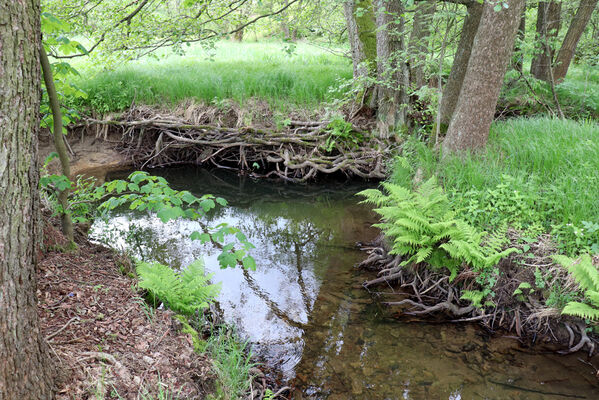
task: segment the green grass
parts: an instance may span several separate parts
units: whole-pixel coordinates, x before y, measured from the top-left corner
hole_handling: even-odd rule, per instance
[[[557,96],[564,113],[569,118],[599,118],[599,66],[584,66],[572,65],[564,82],[556,86]],[[501,97],[500,106],[510,105],[511,108],[524,115],[547,114],[547,110],[536,101],[535,97],[516,71],[510,71],[506,76],[506,82],[511,82],[510,86],[504,86]],[[541,101],[557,112],[551,89],[548,83],[532,78],[526,73],[528,79],[536,94]]]
[[[303,43],[298,43],[294,53],[290,56],[285,50],[285,44],[280,42],[235,42],[223,41],[217,43],[214,51],[204,49],[200,46],[190,47],[184,56],[163,52],[164,58],[156,59],[148,58],[128,64],[113,71],[98,71],[91,67],[79,66],[82,75],[77,83],[90,96],[83,104],[100,113],[125,110],[134,101],[149,105],[174,105],[188,99],[217,103],[222,100],[233,99],[241,103],[253,97],[266,101],[276,108],[283,109],[290,107],[314,107],[328,99],[328,90],[339,78],[348,79],[352,77],[352,68],[349,60]]]
[[[250,369],[255,365],[250,361],[252,352],[248,350],[248,345],[241,340],[232,327],[222,327],[219,332],[213,332],[208,341],[206,349],[213,360],[214,371],[217,377],[216,382],[216,392],[209,398],[221,400],[233,400],[242,398],[250,391]]]
[[[599,223],[599,126],[596,122],[561,120],[547,118],[529,119],[521,118],[495,124],[492,128],[487,149],[482,153],[465,157],[449,156],[440,162],[427,147],[421,144],[416,144],[412,155],[413,161],[422,167],[426,177],[435,174],[439,177],[455,206],[465,218],[482,229],[492,230],[505,223],[532,233],[551,232],[560,244],[560,248],[566,253],[571,254],[588,250],[594,245],[599,245],[599,231],[592,232],[589,223]],[[395,176],[396,182],[406,178],[398,166]]]

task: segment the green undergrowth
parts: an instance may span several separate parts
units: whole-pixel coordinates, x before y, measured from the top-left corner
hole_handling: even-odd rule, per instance
[[[484,152],[463,157],[449,156],[440,161],[428,147],[422,143],[410,142],[406,153],[413,164],[422,169],[424,177],[437,176],[459,216],[483,230],[491,230],[505,224],[533,237],[543,233],[550,233],[557,243],[561,253],[571,256],[590,251],[599,252],[599,150],[599,124],[591,121],[574,121],[545,118],[532,119],[515,119],[495,124],[492,128],[487,148]],[[411,178],[399,164],[391,180],[399,182]]]
[[[411,138],[405,143],[403,157],[398,157],[391,176],[381,190],[368,190],[361,193],[381,217],[380,226],[390,244],[392,254],[403,255],[404,264],[424,264],[435,270],[445,270],[451,283],[462,271],[474,271],[474,286],[462,287],[461,298],[478,307],[496,307],[497,292],[508,290],[513,300],[524,301],[524,295],[535,292],[544,306],[561,308],[564,313],[597,320],[599,311],[594,311],[599,305],[599,274],[589,255],[599,253],[599,126],[596,122],[540,119],[515,119],[493,125],[488,145],[485,151],[464,156],[448,155],[441,159],[424,143]],[[570,271],[580,286],[573,291],[554,279],[557,270],[544,270],[523,260],[535,256],[529,249],[546,233],[556,245],[554,261]],[[519,286],[511,287],[513,279],[506,281],[504,268],[530,268],[525,265],[534,267],[527,274],[535,279],[521,281]],[[500,266],[498,262],[513,253],[513,266]],[[553,287],[546,287],[548,280],[554,282]]]
[[[161,304],[177,313],[174,318],[181,323],[181,332],[190,335],[194,349],[197,354],[206,354],[211,358],[215,379],[214,392],[206,398],[213,400],[231,400],[241,398],[248,392],[251,379],[250,370],[254,365],[251,361],[251,350],[246,342],[242,340],[232,326],[215,326],[209,321],[206,310],[220,292],[220,285],[209,284],[210,275],[205,275],[202,261],[197,260],[181,271],[176,271],[169,267],[158,263],[137,262],[137,269],[139,279],[138,288],[146,290],[146,297],[155,308]]]
[[[330,98],[329,88],[336,85],[339,79],[351,79],[352,69],[349,60],[300,42],[291,54],[286,51],[290,48],[281,42],[246,42],[240,43],[223,41],[216,43],[215,49],[205,49],[200,46],[190,47],[184,55],[169,54],[157,59],[147,57],[141,60],[132,62],[113,71],[104,71],[91,67],[82,67],[81,76],[77,83],[88,95],[86,99],[80,99],[80,106],[102,113],[126,110],[133,103],[151,105],[176,105],[188,98],[218,105],[220,101],[232,99],[242,104],[252,97],[268,102],[276,109],[285,110],[294,107],[313,108]]]
[[[569,70],[567,77],[563,82],[556,85],[556,93],[563,112],[567,117],[572,119],[599,118],[599,66],[583,65],[572,65]],[[526,73],[528,82],[533,90],[529,88],[526,82],[521,78],[517,72],[512,70],[506,76],[498,111],[502,111],[502,107],[508,107],[511,112],[529,116],[542,114],[546,115],[550,113],[545,106],[548,106],[557,116],[557,109],[549,83],[535,79]]]

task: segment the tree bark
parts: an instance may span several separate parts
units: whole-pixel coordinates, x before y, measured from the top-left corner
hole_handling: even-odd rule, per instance
[[[440,108],[440,122],[444,132],[450,122],[457,103],[470,57],[474,40],[479,26],[483,8],[483,6],[476,2],[468,6],[468,15],[464,21],[460,39],[450,74],[447,82],[443,90]]]
[[[0,1],[0,222],[0,398],[4,400],[39,399],[53,399],[53,379],[45,342],[41,335],[37,310],[35,269],[40,242],[39,221],[39,208],[37,148],[37,134],[39,128],[40,78],[39,56],[40,40],[40,0]]]
[[[579,7],[570,25],[557,56],[555,61],[553,74],[556,82],[562,81],[565,77],[568,71],[571,62],[576,50],[579,41],[584,31],[590,20],[599,0],[581,0]]]
[[[372,10],[372,5],[371,0],[347,0],[344,4],[344,16],[346,21],[348,34],[352,55],[354,78],[361,78],[369,76],[375,65],[377,55],[376,42],[376,32],[374,14]],[[358,17],[356,14],[357,9],[361,10]]]
[[[40,61],[53,119],[53,135],[55,148],[58,154],[61,165],[62,174],[70,180],[70,163],[63,133],[63,129],[62,114],[57,93],[55,88],[51,66],[44,48],[40,45]],[[69,247],[74,248],[75,246],[74,240],[73,223],[68,209],[68,205],[69,188],[58,192],[58,199],[62,208],[61,219],[62,232],[69,241]]]
[[[526,7],[524,7],[521,17],[520,22],[518,29],[517,39],[517,43],[515,47],[515,51],[517,54],[517,59],[514,60],[514,69],[519,72],[523,74],[523,68],[524,56],[522,53],[521,43],[524,43],[526,35]]]
[[[402,15],[403,8],[400,1],[375,0],[376,20],[377,76],[376,99],[378,104],[377,117],[377,124],[379,137],[388,138],[393,130],[398,126],[406,124],[409,99],[407,92],[407,84],[410,79],[406,77],[407,71],[407,66],[400,55],[400,51],[404,49],[404,19]]]
[[[410,62],[409,66],[410,72],[410,86],[416,90],[425,85],[424,66],[428,50],[428,46],[434,14],[436,10],[436,1],[424,1],[419,3],[414,18],[408,46],[410,57]]]
[[[484,2],[480,24],[473,43],[470,59],[467,67],[459,97],[443,145],[444,154],[461,151],[478,149],[486,145],[487,140],[507,66],[514,47],[514,42],[519,23],[521,13],[525,0],[506,0],[508,8],[503,8],[499,11],[494,11],[494,4],[490,2]]]
[[[538,79],[549,81],[551,75],[550,70],[554,56],[554,50],[551,43],[558,35],[561,24],[561,2],[550,1],[552,2],[539,2],[538,7],[536,28],[537,36],[541,46],[540,52],[534,55],[531,65],[531,75]]]

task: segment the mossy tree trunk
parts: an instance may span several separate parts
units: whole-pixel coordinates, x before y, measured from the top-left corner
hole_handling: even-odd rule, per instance
[[[372,4],[372,0],[347,0],[344,4],[344,16],[346,21],[348,34],[352,55],[354,78],[363,78],[371,75],[374,70],[376,63],[377,52],[376,45],[376,32],[375,19]]]
[[[52,370],[48,357],[47,347],[40,331],[37,309],[35,269],[40,244],[39,217],[39,170],[37,160],[37,135],[39,131],[40,75],[39,50],[41,43],[39,0],[0,1],[0,222],[0,398],[4,400],[41,399],[45,400],[54,398]]]
[[[479,27],[474,40],[470,57],[456,106],[451,119],[443,145],[444,154],[479,149],[486,145],[490,127],[493,119],[499,95],[506,69],[513,51],[515,38],[519,24],[521,12],[525,4],[525,0],[506,0],[508,8],[503,8],[499,11],[494,11],[494,4],[488,1],[484,3]]]

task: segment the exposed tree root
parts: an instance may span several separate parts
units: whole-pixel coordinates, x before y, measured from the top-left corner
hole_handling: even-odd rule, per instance
[[[365,179],[383,179],[386,175],[386,159],[393,154],[393,145],[390,141],[374,138],[354,126],[354,132],[365,138],[358,146],[334,136],[327,128],[329,121],[303,121],[289,120],[287,125],[279,130],[273,128],[229,127],[216,124],[191,123],[183,117],[159,114],[157,110],[145,107],[136,107],[115,118],[99,119],[89,118],[73,128],[88,129],[95,128],[96,135],[107,137],[109,133],[120,133],[119,149],[138,167],[158,167],[186,163],[238,169],[256,177],[277,177],[292,181],[307,181],[321,174],[342,173],[349,177],[357,177]],[[331,150],[327,152],[327,140],[336,142]]]
[[[475,280],[477,273],[466,268],[450,283],[448,276],[441,271],[432,271],[424,265],[399,266],[402,258],[388,254],[388,247],[382,237],[370,244],[361,247],[369,256],[358,267],[372,269],[379,271],[376,278],[363,283],[364,288],[370,291],[377,285],[386,285],[392,289],[391,293],[370,292],[384,297],[401,295],[405,297],[399,301],[382,301],[387,305],[400,308],[402,314],[419,316],[443,314],[453,322],[469,322],[476,321],[490,331],[503,330],[513,332],[522,340],[527,340],[531,343],[540,342],[557,344],[569,348],[560,354],[567,354],[587,349],[591,356],[595,351],[597,339],[587,333],[587,326],[582,320],[570,317],[563,317],[558,309],[547,307],[540,291],[528,293],[519,299],[513,293],[523,281],[533,285],[541,272],[548,288],[558,285],[567,290],[574,290],[575,282],[565,269],[553,264],[549,254],[555,254],[555,249],[548,236],[541,236],[536,243],[529,244],[530,250],[535,256],[532,260],[516,253],[498,265],[501,274],[493,289],[496,294],[493,300],[496,306],[492,307],[474,308],[469,301],[460,299],[460,291],[465,290],[476,290],[478,286]],[[512,247],[518,247],[517,232],[509,231]]]

